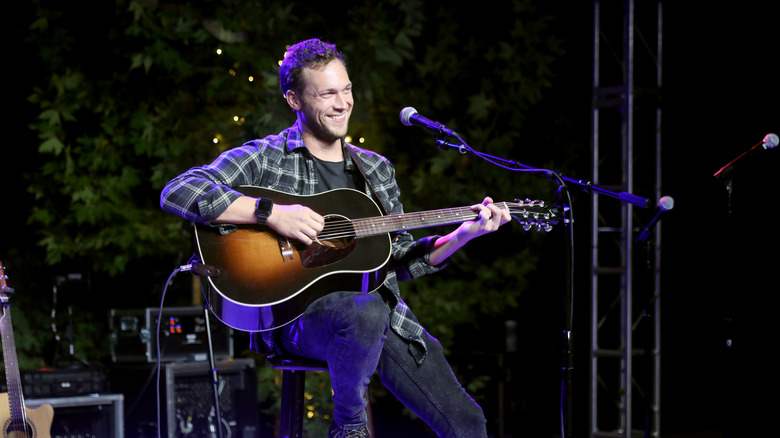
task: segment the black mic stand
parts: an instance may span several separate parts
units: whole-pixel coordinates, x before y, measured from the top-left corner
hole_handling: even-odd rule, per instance
[[[733,210],[732,200],[733,196],[733,174],[736,163],[756,150],[759,146],[766,145],[766,138],[765,140],[757,143],[720,168],[713,176],[724,185],[727,193],[727,213],[729,224],[731,223]]]
[[[203,306],[206,329],[209,362],[210,366],[210,374],[213,392],[216,422],[215,427],[218,438],[223,438],[222,423],[222,418],[219,395],[219,379],[213,349],[213,345],[208,302],[204,294],[204,306]],[[221,272],[213,267],[203,264],[197,257],[193,257],[188,266],[189,270],[200,279],[201,275],[210,276],[218,276]]]
[[[213,351],[213,342],[211,336],[210,317],[208,303],[204,301],[204,314],[208,343],[208,355],[210,366],[211,383],[212,383],[214,401],[216,422],[217,436],[222,437],[222,418],[219,397],[219,378]]]
[[[743,251],[737,231],[740,229],[739,214],[735,217],[734,200],[735,176],[737,180],[737,201],[741,197],[744,190],[741,185],[745,181],[745,174],[738,172],[738,162],[742,161],[742,165],[752,164],[741,160],[749,156],[762,146],[766,149],[771,149],[777,146],[777,136],[773,134],[767,134],[763,141],[757,143],[740,154],[720,168],[713,176],[724,187],[726,194],[726,228],[730,238],[724,240],[723,245],[726,253],[738,254]],[[721,329],[723,333],[719,342],[726,346],[725,352],[727,371],[729,375],[738,375],[735,351],[732,343],[742,346],[741,339],[733,339],[739,336],[737,328],[747,323],[739,309],[734,292],[727,293],[726,302],[721,319],[724,325]],[[738,290],[744,286],[738,277],[744,273],[734,274],[734,266],[729,262],[729,275],[724,279],[726,291]],[[729,383],[733,380],[726,380],[727,389],[725,391],[724,400],[737,400],[737,386]],[[731,414],[726,420],[726,433],[731,432],[739,421],[738,414]],[[738,405],[732,405],[735,409]],[[737,268],[737,272],[741,271]]]
[[[625,192],[615,192],[596,185],[589,181],[579,180],[567,177],[555,171],[536,168],[522,164],[517,161],[497,157],[484,153],[476,151],[470,147],[459,137],[460,144],[454,144],[446,141],[446,137],[437,136],[436,141],[438,147],[453,149],[463,154],[470,152],[482,159],[502,168],[512,171],[525,172],[542,175],[559,184],[555,202],[562,212],[568,213],[569,217],[563,220],[567,226],[567,283],[564,300],[563,362],[562,367],[563,371],[561,421],[562,432],[561,436],[565,438],[573,436],[572,396],[573,362],[573,321],[574,309],[573,304],[574,294],[573,285],[574,269],[572,217],[571,201],[569,187],[577,187],[583,192],[591,192],[611,197],[642,208],[649,208],[651,200]]]
[[[70,367],[76,367],[82,365],[91,368],[96,367],[91,363],[83,358],[76,356],[75,351],[75,327],[73,319],[73,301],[74,292],[64,293],[67,290],[66,285],[66,276],[55,278],[52,288],[52,305],[50,315],[51,323],[50,323],[53,336],[49,360],[51,364],[57,367],[62,367],[63,360],[61,356],[61,350],[66,350],[64,355],[69,361],[73,361],[77,363],[66,362],[65,366]],[[67,298],[66,307],[67,313],[64,334],[67,345],[64,345],[63,340],[58,327],[57,319],[60,299],[59,295],[63,295]],[[59,290],[61,286],[63,290]]]

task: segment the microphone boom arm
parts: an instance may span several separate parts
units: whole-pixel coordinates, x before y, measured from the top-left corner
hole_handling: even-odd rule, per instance
[[[638,207],[645,208],[649,208],[651,202],[649,199],[626,192],[615,192],[599,186],[595,185],[590,181],[579,180],[568,177],[551,170],[535,168],[522,164],[515,160],[510,160],[493,156],[480,152],[474,150],[459,138],[462,144],[456,144],[448,142],[441,138],[437,138],[436,143],[441,148],[445,148],[454,149],[463,154],[470,152],[485,160],[510,170],[524,172],[544,174],[549,178],[559,181],[564,181],[570,185],[578,187],[584,192],[591,192],[611,197]]]

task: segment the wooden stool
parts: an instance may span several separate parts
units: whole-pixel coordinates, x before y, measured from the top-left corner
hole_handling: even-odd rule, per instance
[[[327,363],[323,361],[293,357],[283,357],[275,355],[271,355],[266,358],[266,363],[270,368],[283,370],[280,428],[280,438],[301,438],[303,434],[305,371],[328,371]]]
[[[266,359],[266,363],[270,368],[283,370],[280,427],[280,438],[302,438],[303,434],[304,400],[305,371],[328,371],[327,362],[316,360],[289,356],[269,355]],[[370,402],[367,407],[368,426],[372,437],[374,436],[373,419]],[[368,388],[366,388],[366,399],[369,401]]]

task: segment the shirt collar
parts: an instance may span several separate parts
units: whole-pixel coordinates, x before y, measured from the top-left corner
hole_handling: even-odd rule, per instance
[[[349,144],[342,138],[341,142],[342,144],[342,148],[343,154],[345,158],[345,167],[346,171],[351,172],[355,170],[355,163],[353,162],[352,155],[350,152],[349,148],[352,148],[353,146]]]
[[[297,149],[306,147],[303,141],[302,136],[297,123],[287,129],[286,145],[289,152],[292,152]]]
[[[302,138],[301,132],[297,122],[294,125],[287,129],[287,136],[286,145],[289,153],[301,148],[306,149],[306,146]],[[341,141],[343,154],[345,158],[345,169],[350,172],[355,170],[355,165],[352,159],[352,156],[348,148],[352,147],[342,137]]]

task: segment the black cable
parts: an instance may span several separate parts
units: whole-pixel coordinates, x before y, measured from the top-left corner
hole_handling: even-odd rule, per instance
[[[162,438],[161,429],[161,415],[160,398],[161,400],[160,386],[161,352],[159,339],[156,342],[156,403],[157,429],[157,434],[158,438]],[[155,336],[159,338],[161,327],[161,321],[165,296],[168,288],[177,274],[184,270],[190,270],[186,265],[177,268],[172,272],[167,281],[163,290],[159,306]]]

